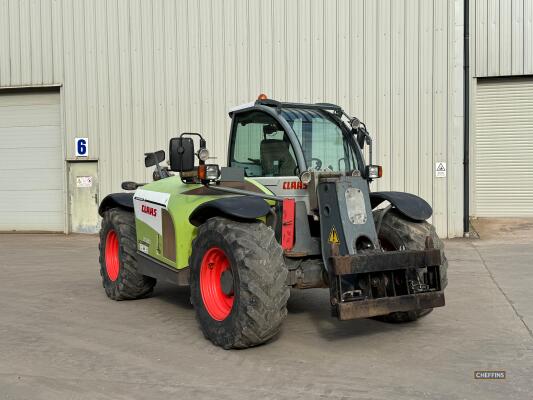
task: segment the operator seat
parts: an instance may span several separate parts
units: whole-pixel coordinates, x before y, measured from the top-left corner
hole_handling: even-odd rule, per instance
[[[263,139],[260,144],[260,157],[262,168],[263,176],[291,176],[295,175],[296,163],[292,155],[291,155],[288,142],[282,140],[270,139]]]

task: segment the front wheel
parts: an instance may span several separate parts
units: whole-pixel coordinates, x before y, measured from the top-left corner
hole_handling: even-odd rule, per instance
[[[261,222],[246,223],[233,221],[218,217],[210,219],[198,228],[198,234],[192,245],[191,265],[191,301],[194,305],[201,328],[205,336],[215,344],[224,348],[245,348],[258,345],[267,341],[278,333],[282,322],[287,314],[286,304],[289,296],[289,288],[286,284],[287,271],[283,258],[282,250],[271,229]]]
[[[108,297],[114,300],[126,300],[144,297],[151,293],[156,282],[153,278],[142,275],[137,271],[135,218],[133,213],[116,208],[105,211],[101,226],[99,248],[100,252],[100,272],[104,289]]]
[[[407,218],[394,209],[387,212],[383,217],[380,230],[378,236],[382,248],[387,251],[402,250],[421,250],[425,249],[427,235],[431,237],[436,249],[443,249],[444,246],[437,234],[434,226],[425,221],[415,221]],[[387,322],[395,322],[397,323],[414,321],[430,312],[434,309],[422,309],[403,312],[395,312],[378,318]],[[445,288],[447,284],[447,272],[448,262],[444,256],[444,261],[440,267],[441,285],[441,289]],[[374,212],[374,220],[377,221],[385,211],[382,209]],[[415,275],[420,273],[415,270],[409,271],[413,279],[418,277]]]

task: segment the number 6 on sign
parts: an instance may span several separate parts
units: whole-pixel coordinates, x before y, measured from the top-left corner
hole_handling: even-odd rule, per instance
[[[88,155],[88,138],[75,138],[75,153],[76,157],[87,157]]]

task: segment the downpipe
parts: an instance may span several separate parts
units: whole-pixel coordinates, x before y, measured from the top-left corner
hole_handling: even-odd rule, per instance
[[[470,124],[470,79],[469,50],[470,37],[469,32],[469,0],[464,0],[464,56],[463,65],[464,73],[463,77],[464,91],[463,105],[464,109],[464,143],[463,166],[463,173],[464,185],[463,189],[464,193],[463,216],[463,230],[465,238],[469,236],[469,228],[470,224],[469,217],[469,199],[470,183],[469,178],[470,174],[469,161]]]

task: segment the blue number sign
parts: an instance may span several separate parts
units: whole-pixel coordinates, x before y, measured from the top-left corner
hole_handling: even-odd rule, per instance
[[[88,138],[75,138],[75,153],[76,157],[87,157],[88,155]]]

